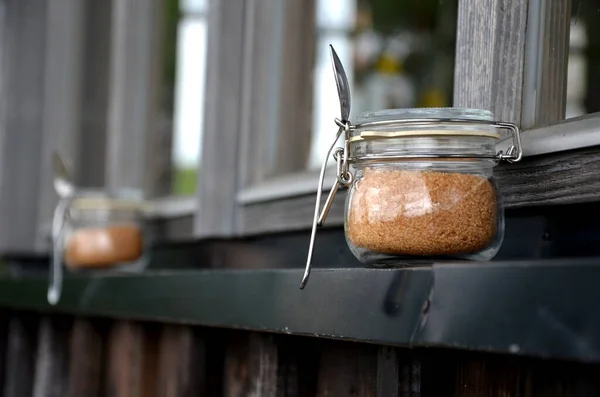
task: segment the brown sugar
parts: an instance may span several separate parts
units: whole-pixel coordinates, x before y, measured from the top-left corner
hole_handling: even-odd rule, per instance
[[[350,198],[347,231],[349,240],[356,246],[381,254],[416,256],[436,256],[459,255],[477,252],[489,246],[496,234],[497,224],[497,195],[494,187],[486,177],[470,174],[376,168],[366,168],[362,179],[357,182]]]
[[[104,267],[134,261],[141,257],[143,249],[143,242],[141,230],[138,226],[134,225],[123,224],[119,225],[94,228],[83,228],[75,230],[69,238],[66,245],[65,260],[67,266],[75,268],[87,268]]]

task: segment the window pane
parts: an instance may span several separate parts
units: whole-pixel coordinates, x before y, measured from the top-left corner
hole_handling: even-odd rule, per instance
[[[566,118],[600,111],[600,3],[595,0],[573,0],[571,24],[569,41],[570,45],[568,64],[567,89]]]
[[[311,148],[307,164],[309,170],[319,167],[337,129],[332,119],[339,116],[339,108],[335,83],[330,62],[329,43],[334,46],[347,72],[352,92],[352,104],[351,119],[366,111],[390,108],[451,106],[452,96],[457,0],[317,0],[317,41],[313,99],[313,126]]]
[[[204,82],[206,59],[205,55],[206,31],[206,22],[204,18],[184,17],[179,24],[175,97],[173,150],[172,155],[174,171],[173,194],[193,194],[196,188],[196,176],[199,163],[201,134],[203,122]]]
[[[207,1],[208,0],[180,0],[180,3],[182,12],[189,14],[194,13],[201,13],[206,11]]]

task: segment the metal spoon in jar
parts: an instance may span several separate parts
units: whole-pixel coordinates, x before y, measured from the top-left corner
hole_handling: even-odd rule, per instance
[[[52,223],[52,243],[53,247],[52,264],[50,271],[50,283],[47,294],[47,300],[51,305],[55,305],[60,298],[62,287],[62,280],[63,278],[61,260],[62,260],[62,233],[65,221],[67,210],[71,199],[75,193],[75,187],[70,177],[70,174],[63,160],[59,154],[55,152],[53,155],[53,169],[54,173],[53,180],[53,186],[59,198],[59,200],[54,212]]]
[[[333,65],[334,73],[338,94],[340,105],[341,121],[343,123],[348,122],[351,108],[351,102],[350,89],[347,76],[340,60],[332,45],[330,45],[332,65]]]
[[[332,204],[335,194],[339,187],[338,182],[334,185],[327,199],[321,216],[319,216],[320,203],[325,172],[329,158],[341,134],[346,131],[345,127],[348,123],[351,107],[350,89],[346,73],[338,56],[332,45],[330,45],[332,64],[339,98],[341,119],[336,121],[340,127],[333,142],[329,148],[321,168],[317,192],[314,215],[311,234],[305,271],[300,285],[300,289],[304,289],[310,275],[312,257],[317,226],[322,223]]]
[[[68,170],[63,160],[60,155],[56,152],[54,152],[52,162],[53,160],[53,172],[54,170],[53,185],[54,189],[60,198],[70,197],[74,194],[75,190],[74,184],[72,183],[70,175]]]

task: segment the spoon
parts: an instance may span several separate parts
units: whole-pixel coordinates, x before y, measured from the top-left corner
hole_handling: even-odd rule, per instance
[[[330,45],[332,64],[334,72],[340,105],[341,120],[335,122],[341,121],[340,126],[335,138],[328,150],[321,167],[313,220],[305,271],[300,285],[300,289],[304,289],[310,276],[312,256],[313,252],[317,226],[323,222],[338,189],[338,182],[331,191],[326,201],[325,208],[322,216],[319,216],[320,203],[323,186],[324,177],[328,161],[337,142],[342,133],[347,130],[344,126],[348,124],[351,106],[350,91],[347,76],[340,60],[332,45]],[[347,135],[344,139],[348,139]]]
[[[67,210],[71,200],[75,193],[75,187],[71,179],[67,168],[61,156],[57,152],[53,152],[53,169],[54,173],[53,180],[53,187],[59,197],[59,200],[55,210],[52,222],[52,242],[53,246],[52,265],[50,272],[50,283],[47,294],[47,300],[52,305],[56,305],[60,298],[62,287],[62,282],[63,276],[61,260],[62,259],[63,231],[67,214]]]
[[[331,57],[338,94],[340,105],[341,119],[342,123],[348,121],[350,113],[351,107],[350,89],[346,73],[340,60],[332,45],[330,43]]]
[[[53,180],[53,185],[54,189],[60,198],[65,198],[70,197],[75,193],[75,188],[71,180],[70,174],[63,160],[57,152],[53,152],[53,169],[54,173]]]

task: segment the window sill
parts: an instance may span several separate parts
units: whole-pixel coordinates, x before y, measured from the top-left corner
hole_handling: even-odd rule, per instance
[[[529,130],[522,132],[522,143],[525,157],[529,157],[586,148],[600,145],[600,113],[594,113],[566,120],[560,123],[552,125]],[[314,170],[276,177],[242,190],[238,195],[237,200],[240,205],[249,205],[261,202],[282,199],[316,193],[319,174],[318,170]],[[324,183],[324,191],[328,191],[335,181],[335,169],[331,165],[327,170]],[[512,138],[507,138],[498,143],[498,149],[506,151],[512,143]]]
[[[292,174],[275,177],[268,180],[245,189],[241,190],[237,197],[237,202],[242,205],[251,205],[256,203],[300,196],[310,194],[315,194],[317,190],[319,177],[319,170],[315,171],[304,171]],[[334,167],[328,167],[323,184],[324,191],[329,191],[336,179]]]
[[[517,208],[533,206],[578,203],[600,200],[600,154],[597,149],[600,144],[600,112],[566,120],[558,124],[529,130],[522,133],[522,141],[525,157],[521,162],[514,164],[504,164],[497,169],[496,175],[506,208]],[[278,177],[242,191],[237,198],[240,206],[237,228],[237,235],[252,235],[310,228],[313,218],[318,176],[317,172],[304,172],[293,175]],[[338,226],[344,223],[344,191],[337,195],[326,222],[325,226]],[[336,179],[331,168],[324,183],[323,204],[330,187]],[[499,143],[499,149],[506,149],[511,142],[507,139]]]
[[[587,148],[595,146],[600,146],[600,113],[593,113],[565,120],[559,123],[524,131],[521,134],[523,150],[523,155],[526,157],[542,155]],[[498,148],[505,151],[512,143],[512,139],[508,138],[502,141],[498,144]]]

